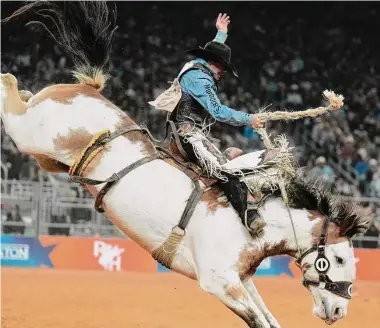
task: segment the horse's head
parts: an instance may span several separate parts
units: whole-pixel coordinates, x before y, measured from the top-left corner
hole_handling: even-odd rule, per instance
[[[311,292],[314,302],[314,314],[330,324],[346,316],[349,302],[351,298],[353,280],[355,276],[355,263],[354,252],[351,239],[356,233],[362,233],[366,231],[370,224],[367,216],[360,215],[357,208],[353,205],[345,203],[336,199],[317,183],[303,180],[297,176],[285,185],[292,214],[292,225],[291,229],[284,227],[283,231],[288,237],[287,242],[291,244],[292,253],[297,255],[296,263],[301,269],[303,276],[303,284]],[[293,238],[289,239],[290,232]]]
[[[331,213],[323,218],[314,230],[316,233],[313,237],[313,245],[301,255],[297,260],[298,265],[301,267],[303,275],[303,284],[312,294],[314,301],[314,306],[313,313],[318,317],[324,320],[327,324],[331,324],[347,315],[348,305],[352,295],[352,283],[355,277],[355,260],[351,238],[356,233],[363,232],[368,228],[369,224],[368,220],[360,218],[354,211],[352,207],[345,204],[339,205],[335,214]]]

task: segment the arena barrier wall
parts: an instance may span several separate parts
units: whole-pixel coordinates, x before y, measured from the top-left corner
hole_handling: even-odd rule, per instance
[[[131,240],[98,238],[51,236],[29,237],[1,235],[1,266],[32,267],[45,267],[59,269],[80,269],[114,271],[155,272],[168,272],[169,270],[156,262],[147,252]],[[356,280],[375,280],[380,281],[380,249],[355,249],[356,267]],[[296,266],[293,259],[287,256],[277,256],[264,260],[256,272],[256,276],[285,276],[298,278],[302,277],[300,271]]]
[[[25,237],[2,235],[1,246],[1,266],[7,266],[30,267],[46,267],[58,269],[81,269],[96,270],[119,271],[155,272],[157,266],[155,262],[147,252],[131,240],[117,239],[53,236]]]

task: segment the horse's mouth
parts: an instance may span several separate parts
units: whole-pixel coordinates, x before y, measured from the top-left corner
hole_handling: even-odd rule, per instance
[[[336,322],[336,320],[328,319],[326,319],[325,322],[327,325],[331,325]]]

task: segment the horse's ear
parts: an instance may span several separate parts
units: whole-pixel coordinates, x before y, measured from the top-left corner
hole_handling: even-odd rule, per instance
[[[364,209],[360,209],[355,206],[351,204],[345,203],[341,203],[338,207],[336,217],[334,221],[340,228],[340,236],[346,236],[350,238],[357,234],[365,233],[371,224],[371,220],[370,213]]]
[[[371,225],[372,224],[372,220],[370,216],[363,213],[363,215],[351,215],[347,220],[347,224],[343,224],[342,228],[345,228],[344,234],[351,239],[354,235],[358,234],[362,234],[366,232]]]
[[[367,217],[354,216],[354,218],[352,218],[353,224],[350,228],[345,231],[345,235],[350,238],[352,238],[354,235],[359,234],[365,233],[367,231],[371,224],[371,220]]]

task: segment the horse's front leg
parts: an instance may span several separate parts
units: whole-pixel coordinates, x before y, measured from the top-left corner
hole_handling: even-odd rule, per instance
[[[281,327],[273,315],[266,306],[264,302],[254,284],[251,278],[249,279],[248,279],[243,283],[246,289],[255,303],[264,315],[266,319],[269,323],[271,328],[281,328]]]
[[[231,310],[235,313],[247,323],[250,328],[270,328],[271,326],[266,319],[264,315],[260,310],[241,281],[237,272],[224,270],[202,270],[199,273],[199,281],[201,289],[215,296],[227,306]]]

